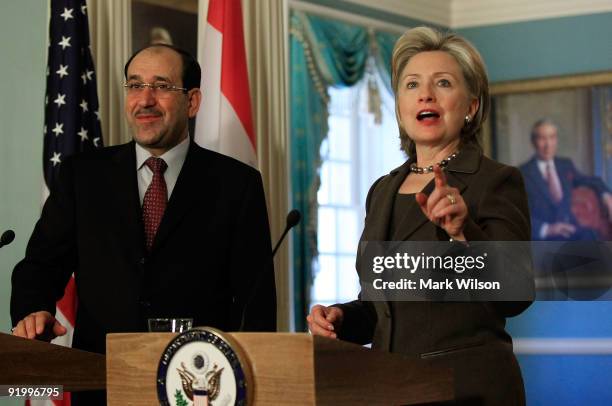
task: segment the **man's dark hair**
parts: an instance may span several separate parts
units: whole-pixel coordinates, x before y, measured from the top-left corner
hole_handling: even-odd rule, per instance
[[[534,143],[538,135],[538,129],[544,125],[549,125],[554,127],[558,129],[558,127],[556,123],[551,119],[547,117],[545,117],[538,120],[533,124],[530,135],[531,139],[531,142]]]
[[[199,64],[195,58],[188,52],[172,45],[164,44],[153,44],[142,48],[135,52],[129,59],[125,65],[124,70],[125,79],[127,80],[127,76],[128,68],[134,57],[144,50],[155,47],[164,47],[173,50],[181,56],[182,64],[182,86],[189,90],[200,87],[201,79],[201,69]]]

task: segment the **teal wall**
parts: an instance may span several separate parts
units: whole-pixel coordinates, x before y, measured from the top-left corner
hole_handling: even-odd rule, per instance
[[[489,73],[491,82],[612,70],[612,13],[570,17],[460,29],[455,31],[473,42],[485,59]]]
[[[0,249],[0,332],[9,332],[11,327],[9,313],[10,287],[10,278],[13,267],[24,254],[26,244],[40,210],[42,183],[42,158],[43,141],[42,134],[45,79],[47,12],[47,1],[39,0],[1,1],[0,10],[0,35],[2,39],[0,65],[0,93],[2,97],[0,101],[0,233],[9,228],[15,230],[16,238],[13,243]],[[0,405],[23,404],[23,402],[15,403],[5,399],[0,399]]]

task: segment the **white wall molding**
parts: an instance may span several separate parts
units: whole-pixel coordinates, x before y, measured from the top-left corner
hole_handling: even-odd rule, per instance
[[[421,0],[378,0],[374,2],[370,0],[345,0],[356,4],[409,18],[417,19],[454,29],[478,26],[520,22],[562,17],[574,16],[607,12],[612,12],[612,0],[515,0],[511,1],[503,0],[439,0],[435,1]]]
[[[612,12],[612,1],[608,0],[515,0],[511,1],[501,0],[453,0],[451,6],[451,28],[457,28],[529,21],[552,18],[573,16],[607,12]]]
[[[606,12],[612,12],[612,0],[511,0],[388,0],[345,0],[355,4],[408,18],[415,19],[454,29],[478,26],[520,22],[562,17],[592,14]],[[198,0],[139,0],[139,1],[193,13],[197,12]],[[326,14],[330,15],[341,10],[325,7]],[[310,3],[303,3],[308,6],[321,7]]]
[[[514,353],[518,355],[612,355],[612,338],[515,338],[513,341]]]
[[[409,18],[421,20],[446,27],[450,26],[452,22],[451,18],[452,2],[456,0],[412,0],[408,1],[404,0],[346,0],[348,1],[363,6],[380,10],[392,14],[394,14]]]

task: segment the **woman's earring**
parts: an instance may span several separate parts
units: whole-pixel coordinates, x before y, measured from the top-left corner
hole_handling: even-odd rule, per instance
[[[469,115],[466,115],[464,121],[464,125],[465,127],[469,126],[469,125],[471,121],[471,119]]]

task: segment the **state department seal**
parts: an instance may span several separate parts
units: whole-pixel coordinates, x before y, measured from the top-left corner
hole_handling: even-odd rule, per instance
[[[249,365],[238,344],[230,336],[210,327],[198,327],[178,335],[171,341],[162,354],[157,371],[157,387],[158,399],[161,405],[184,406],[229,406],[234,405],[247,406],[252,400],[253,381]]]

